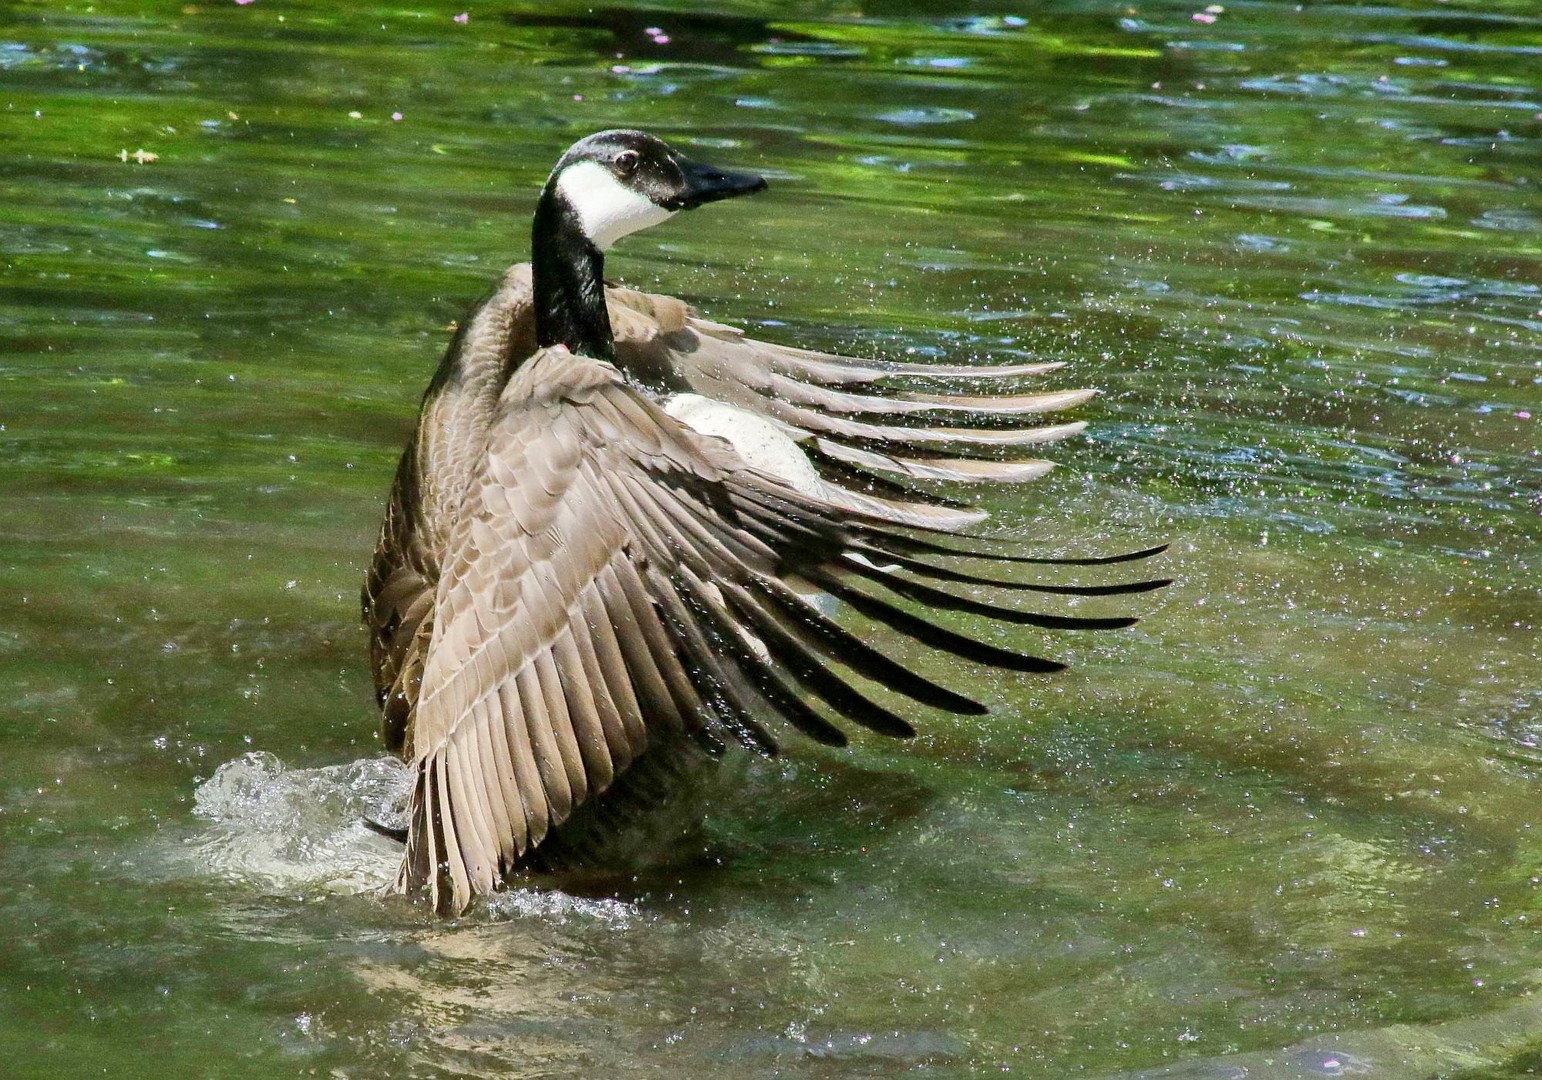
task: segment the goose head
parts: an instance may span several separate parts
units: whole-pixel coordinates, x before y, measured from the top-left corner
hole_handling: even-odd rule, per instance
[[[582,138],[564,153],[549,177],[535,211],[532,239],[537,344],[542,347],[563,344],[575,353],[605,360],[613,359],[613,338],[604,296],[603,253],[622,237],[667,220],[679,212],[724,199],[761,191],[768,185],[761,176],[726,171],[688,159],[659,138],[636,130],[609,130]]]
[[[560,159],[547,182],[546,193],[565,207],[586,239],[603,253],[623,236],[663,222],[680,211],[767,188],[765,179],[753,174],[729,172],[691,160],[655,136],[636,130],[610,130],[591,135],[575,143]]]

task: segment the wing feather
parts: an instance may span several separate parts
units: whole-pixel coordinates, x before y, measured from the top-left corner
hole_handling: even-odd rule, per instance
[[[539,845],[546,835],[550,824],[547,796],[531,742],[523,705],[515,683],[505,683],[498,688],[499,705],[507,732],[515,769],[516,785],[519,797],[518,808],[526,820],[527,844],[532,847]]]
[[[672,688],[652,651],[652,641],[658,637],[645,632],[630,601],[611,567],[607,566],[599,578],[604,610],[601,623],[611,626],[625,665],[626,678],[636,694],[638,713],[646,731],[652,724],[669,733],[682,733],[686,725],[676,695],[689,707],[694,701],[694,691],[677,684]],[[650,611],[648,620],[657,620]]]
[[[577,661],[582,668],[584,682],[593,705],[593,712],[601,730],[612,779],[627,768],[633,759],[634,754],[625,719],[610,691],[592,632],[583,619],[575,619],[568,629]]]
[[[483,698],[473,709],[469,723],[466,727],[475,743],[472,752],[482,786],[482,804],[486,807],[491,819],[489,823],[500,872],[512,864],[517,834],[510,816],[511,801],[502,781],[503,767],[507,760],[506,747],[501,745],[503,728],[501,717],[495,719],[489,715],[489,698]]]
[[[476,892],[490,891],[493,885],[496,851],[490,837],[489,812],[484,802],[478,772],[479,762],[464,751],[465,736],[470,729],[469,725],[452,735],[445,745],[445,766],[451,797],[451,806],[461,808],[456,818],[458,846],[472,887]]]
[[[785,401],[838,413],[869,413],[893,416],[929,412],[963,412],[993,416],[1013,416],[1059,410],[1081,404],[1095,396],[1095,391],[1088,389],[1066,390],[1046,393],[990,396],[924,394],[913,392],[899,392],[884,396],[832,390],[773,373],[768,382],[768,390]]]
[[[436,908],[447,902],[454,903],[454,898],[471,895],[472,885],[458,835],[457,816],[452,806],[452,797],[449,785],[453,771],[447,745],[424,764],[432,771],[436,796],[435,815],[432,819],[425,817],[425,827],[431,821],[442,836],[442,870],[433,863],[431,880]],[[444,895],[443,890],[447,884],[450,890],[448,895]],[[441,845],[433,844],[430,849],[436,849]]]
[[[532,665],[525,665],[514,677],[515,689],[522,704],[526,730],[529,737],[540,779],[540,785],[536,792],[537,797],[543,794],[548,810],[550,824],[560,824],[570,814],[573,804],[573,794],[557,743],[553,720],[548,713],[547,704],[536,670]]]
[[[594,794],[600,794],[610,786],[614,773],[609,741],[591,685],[589,670],[580,656],[574,638],[573,627],[571,621],[556,638],[545,661],[558,681],[561,695],[567,704],[569,720],[573,729],[589,789]]]
[[[622,729],[618,744],[626,746],[628,762],[646,750],[648,745],[647,731],[633,682],[629,676],[617,633],[596,585],[590,585],[581,598],[581,622],[577,624],[589,631],[588,639],[598,676],[594,684],[604,686],[611,702],[615,707]]]
[[[1081,432],[1080,422],[1024,427],[1021,418],[1073,408],[1095,396],[1092,389],[1069,389],[1029,392],[1020,389],[1021,380],[1054,372],[1065,365],[1057,361],[978,365],[856,359],[755,340],[736,328],[707,320],[673,298],[613,287],[607,290],[619,366],[642,382],[669,391],[687,391],[742,408],[780,424],[793,437],[817,436],[820,455],[813,460],[832,492],[832,501],[900,522],[963,528],[971,519],[924,507],[936,499],[876,501],[863,478],[877,472],[914,480],[1022,482],[1044,474],[1050,464],[1035,459],[995,460],[973,456],[1056,441]],[[931,393],[902,384],[917,381],[987,384],[989,393]],[[916,458],[893,454],[908,447],[947,448],[945,453]],[[986,427],[929,419],[938,417],[992,424]],[[834,468],[836,461],[857,473]]]
[[[569,709],[567,698],[553,659],[553,648],[550,646],[534,655],[528,670],[533,670],[545,699],[547,715],[567,781],[571,800],[574,805],[583,802],[589,793],[589,776]]]
[[[660,675],[664,694],[672,700],[672,707],[661,717],[672,734],[683,734],[695,726],[703,708],[694,683],[681,661],[678,642],[673,641],[662,621],[661,614],[650,598],[638,572],[638,566],[630,559],[618,559],[611,568],[623,601],[630,609],[648,658]]]
[[[1002,461],[965,458],[921,459],[894,456],[859,447],[845,445],[826,438],[818,438],[814,443],[819,452],[839,461],[878,471],[896,473],[911,479],[926,480],[944,480],[969,483],[982,481],[1005,482],[1019,482],[1039,478],[1054,468],[1051,462],[1033,459]]]

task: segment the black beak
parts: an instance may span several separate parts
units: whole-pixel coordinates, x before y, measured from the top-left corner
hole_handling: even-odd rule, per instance
[[[737,196],[751,194],[766,189],[767,183],[763,177],[754,174],[726,172],[707,165],[681,158],[677,160],[683,172],[684,186],[680,194],[665,206],[669,209],[692,209],[707,203]]]

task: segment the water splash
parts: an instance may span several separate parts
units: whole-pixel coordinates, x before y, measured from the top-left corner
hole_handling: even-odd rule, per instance
[[[545,922],[561,925],[576,919],[591,920],[624,929],[641,914],[637,904],[610,898],[593,899],[573,896],[557,890],[514,889],[493,894],[483,905],[486,921],[499,922],[521,918],[538,918]]]
[[[290,768],[270,752],[251,752],[220,766],[195,792],[194,813],[211,824],[187,841],[183,857],[200,872],[275,894],[356,894],[384,889],[395,879],[402,846],[365,824],[370,821],[391,829],[405,828],[412,772],[395,758],[380,757],[316,768]],[[558,925],[574,920],[590,920],[623,928],[640,915],[637,905],[617,900],[576,897],[556,890],[513,889],[492,895],[470,919],[479,923],[531,918]]]
[[[221,766],[195,793],[194,813],[210,822],[209,827],[187,840],[187,856],[205,873],[282,894],[302,890],[349,894],[383,888],[395,877],[402,846],[365,825],[367,819],[393,828],[405,823],[403,810],[410,785],[409,770],[392,758],[371,758],[320,768],[288,768],[274,754],[254,751]]]

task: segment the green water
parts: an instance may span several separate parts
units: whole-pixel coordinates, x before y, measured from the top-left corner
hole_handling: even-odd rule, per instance
[[[919,0],[864,14],[845,0],[723,5],[717,13],[566,5],[74,2],[0,8],[0,1062],[16,1077],[601,1077],[1174,1076],[1519,1076],[1542,1060],[1534,987],[1542,986],[1542,674],[1536,638],[1542,592],[1542,9],[1526,0],[1354,5],[1033,3],[969,13]],[[859,737],[847,752],[802,745],[713,797],[701,844],[711,856],[603,896],[521,892],[456,924],[363,892],[392,856],[356,827],[358,781],[378,747],[356,596],[396,458],[451,324],[525,248],[532,197],[558,152],[580,134],[619,124],[650,127],[710,161],[767,172],[773,189],[625,241],[610,273],[683,296],[763,337],[867,355],[1073,359],[1055,385],[1098,385],[1090,439],[1057,448],[1051,478],[987,497],[1003,527],[1052,547],[1175,543],[1163,566],[1180,584],[1143,604],[1135,631],[1022,641],[1075,664],[1056,679],[984,681],[993,716],[932,722],[910,746]]]

